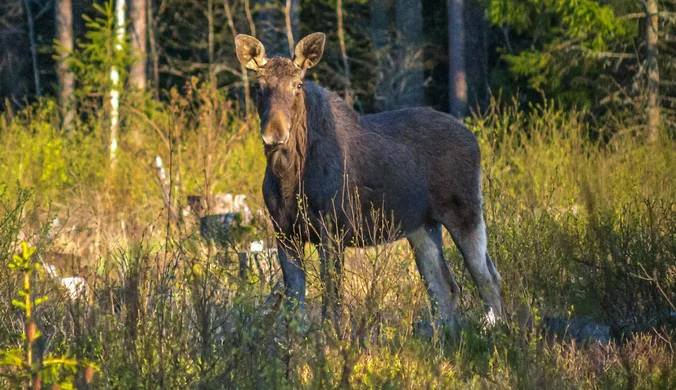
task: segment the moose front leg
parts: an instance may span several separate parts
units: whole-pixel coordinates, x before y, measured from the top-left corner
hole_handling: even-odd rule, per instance
[[[290,313],[297,309],[302,316],[304,313],[304,308],[306,284],[306,275],[302,265],[301,259],[298,253],[290,249],[279,243],[278,246],[278,252],[279,260],[283,275],[284,286],[285,304]]]

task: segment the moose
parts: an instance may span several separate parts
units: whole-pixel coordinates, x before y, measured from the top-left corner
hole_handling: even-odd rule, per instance
[[[263,44],[254,37],[242,34],[235,37],[237,58],[244,66],[257,74],[256,93],[260,128],[267,164],[263,185],[263,197],[274,226],[287,306],[300,311],[304,310],[306,275],[301,255],[303,246],[294,243],[311,243],[318,248],[322,284],[322,314],[338,311],[342,264],[329,237],[338,237],[344,246],[370,246],[406,238],[412,248],[417,268],[425,283],[435,318],[453,327],[460,289],[443,255],[441,225],[446,228],[460,252],[484,303],[487,321],[492,322],[501,317],[500,276],[487,251],[487,237],[482,208],[480,151],[476,137],[460,121],[449,115],[429,108],[411,108],[361,116],[335,93],[304,79],[307,70],[319,63],[324,51],[326,35],[318,32],[305,37],[295,46],[293,58],[277,57],[267,58]],[[395,228],[369,239],[354,239],[359,232],[372,231],[377,223],[376,213],[388,217]]]

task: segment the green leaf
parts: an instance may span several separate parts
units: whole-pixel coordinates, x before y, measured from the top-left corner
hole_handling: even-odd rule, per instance
[[[14,306],[25,310],[26,309],[26,305],[22,302],[15,299],[14,300],[13,298],[12,303]]]

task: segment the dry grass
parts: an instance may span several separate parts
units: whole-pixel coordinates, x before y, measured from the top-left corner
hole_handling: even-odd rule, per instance
[[[80,121],[74,135],[58,133],[48,102],[0,121],[0,141],[8,147],[0,160],[0,180],[6,187],[0,199],[0,288],[1,348],[5,350],[20,345],[22,315],[12,308],[10,299],[18,290],[18,280],[5,267],[23,231],[43,254],[54,251],[77,255],[90,271],[91,296],[72,302],[43,275],[37,279],[39,292],[51,298],[33,315],[44,335],[35,353],[48,351],[98,363],[101,370],[95,379],[95,388],[534,388],[672,388],[676,387],[673,323],[676,282],[673,261],[676,256],[676,181],[670,171],[676,156],[671,138],[650,146],[628,134],[611,137],[609,142],[592,141],[602,129],[591,128],[583,112],[564,112],[553,106],[535,108],[529,114],[496,104],[494,111],[469,123],[480,139],[484,157],[486,218],[489,230],[489,249],[503,277],[507,322],[491,330],[482,329],[479,298],[449,237],[444,238],[447,258],[462,288],[461,311],[466,324],[460,340],[449,340],[439,335],[430,340],[414,336],[413,323],[430,315],[425,291],[405,242],[367,250],[346,250],[347,268],[343,290],[345,320],[337,331],[321,323],[321,287],[316,250],[307,247],[305,263],[308,271],[308,332],[301,332],[296,316],[282,315],[271,326],[263,313],[264,301],[271,288],[252,271],[247,280],[240,280],[236,257],[201,240],[196,224],[178,213],[187,195],[237,190],[249,194],[252,208],[263,208],[259,191],[264,166],[254,120],[238,118],[227,99],[192,84],[184,97],[177,94],[165,105],[127,105],[120,160],[112,171],[103,157],[103,121]],[[544,316],[588,316],[611,327],[616,340],[606,345],[579,345],[572,341],[550,343],[541,331]],[[166,203],[151,163],[156,155],[162,156],[171,179],[172,198]],[[268,239],[272,234],[264,222],[252,229],[251,238]],[[47,239],[48,223],[57,215],[62,223]],[[276,265],[268,273],[280,277]]]

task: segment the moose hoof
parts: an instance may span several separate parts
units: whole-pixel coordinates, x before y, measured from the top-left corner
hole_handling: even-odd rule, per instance
[[[484,329],[490,329],[494,327],[502,319],[494,312],[493,308],[489,308],[486,313],[484,319],[483,323]]]

